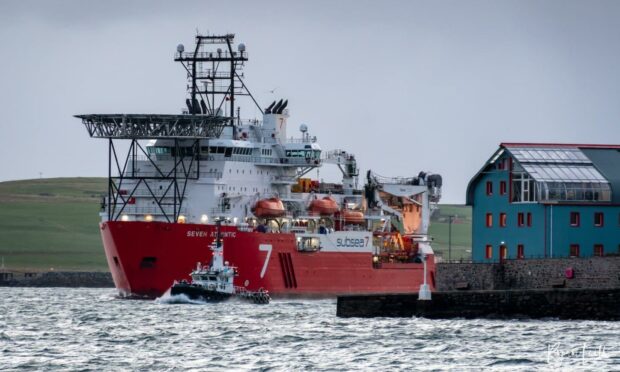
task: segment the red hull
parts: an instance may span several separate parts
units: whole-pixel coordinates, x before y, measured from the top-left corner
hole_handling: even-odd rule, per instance
[[[271,234],[239,231],[234,227],[223,226],[222,231],[225,250],[224,258],[239,269],[239,276],[235,278],[235,284],[255,291],[262,287],[277,296],[331,296],[343,294],[380,293],[416,293],[423,282],[423,263],[404,263],[384,264],[379,267],[373,267],[371,253],[335,252],[297,252],[294,234]],[[154,297],[162,295],[172,284],[174,280],[189,279],[188,275],[198,262],[207,263],[211,257],[209,246],[215,234],[215,227],[211,225],[185,224],[175,224],[156,222],[105,222],[100,225],[107,260],[116,286],[122,294]],[[434,258],[429,256],[427,282],[434,291]]]

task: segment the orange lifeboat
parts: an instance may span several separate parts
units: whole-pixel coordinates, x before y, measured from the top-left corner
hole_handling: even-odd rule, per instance
[[[311,202],[308,209],[312,214],[316,214],[324,216],[328,215],[332,215],[340,210],[339,209],[337,202],[331,197],[328,196],[321,199],[316,199]]]
[[[343,217],[346,224],[363,224],[364,222],[364,213],[360,211],[348,210],[346,210],[342,212],[342,217]]]
[[[256,203],[252,209],[253,214],[257,217],[280,217],[285,215],[286,211],[282,202],[279,198],[275,198],[262,199],[256,202]]]

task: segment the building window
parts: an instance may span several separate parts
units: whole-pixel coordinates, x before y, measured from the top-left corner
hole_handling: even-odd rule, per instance
[[[602,227],[604,224],[604,214],[601,212],[595,212],[594,215],[594,225],[598,227]]]
[[[595,257],[596,256],[602,257],[604,254],[604,248],[602,244],[596,244],[595,243],[593,251]]]
[[[500,195],[505,195],[506,193],[506,183],[505,181],[501,181],[500,184]]]
[[[506,213],[500,213],[500,218],[499,223],[500,227],[506,227],[507,223],[507,217]]]
[[[527,215],[527,226],[530,227],[532,226],[532,216],[531,212],[528,212]]]
[[[580,251],[580,246],[577,244],[571,244],[570,247],[570,252],[569,256],[572,257],[579,257]]]
[[[486,216],[486,227],[492,227],[493,223],[492,213],[487,213]]]
[[[570,226],[572,226],[576,227],[580,225],[580,216],[579,212],[571,212],[570,215]]]
[[[500,260],[502,261],[507,259],[508,254],[508,250],[506,245],[501,245],[499,251]]]
[[[531,202],[537,200],[536,195],[536,186],[535,182],[528,174],[524,173],[512,173],[512,185],[511,194],[512,192],[511,201],[514,202]]]
[[[485,252],[485,258],[487,259],[491,259],[492,257],[492,245],[486,245]]]
[[[523,212],[519,212],[518,214],[517,223],[519,227],[520,227],[524,226],[525,222],[525,217]]]
[[[517,259],[523,259],[524,257],[524,245],[522,244],[518,244],[517,247]]]
[[[487,181],[486,184],[486,195],[490,195],[489,196],[493,194],[493,186],[492,181]]]

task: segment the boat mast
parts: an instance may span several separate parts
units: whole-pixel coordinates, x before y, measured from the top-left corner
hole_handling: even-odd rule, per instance
[[[201,114],[206,115],[227,116],[230,120],[229,122],[234,126],[236,96],[250,96],[256,102],[242,80],[243,74],[239,74],[248,58],[244,43],[238,44],[235,52],[234,47],[234,33],[224,35],[196,35],[196,44],[193,52],[187,52],[181,43],[177,48],[177,53],[174,60],[181,63],[187,71],[188,77],[188,91],[189,97],[187,106],[190,114],[195,115]],[[229,106],[225,115],[220,115],[220,108]],[[214,45],[221,45],[215,51],[205,49]]]

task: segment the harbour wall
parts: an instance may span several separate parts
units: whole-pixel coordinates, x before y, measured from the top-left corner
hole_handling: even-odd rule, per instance
[[[5,271],[0,273],[0,287],[77,287],[100,288],[113,288],[114,284],[110,272],[63,272],[59,271],[41,272],[23,272]]]
[[[436,291],[473,290],[507,290],[530,289],[566,288],[583,289],[620,288],[620,257],[605,256],[606,257],[508,260],[501,263],[437,263],[436,268]]]
[[[463,291],[433,292],[432,300],[424,301],[418,300],[417,294],[370,295],[340,296],[337,302],[337,317],[424,317],[433,319],[450,318],[547,318],[601,320],[620,320],[620,288],[612,289],[584,289],[564,288],[556,289],[506,290],[490,291]]]

